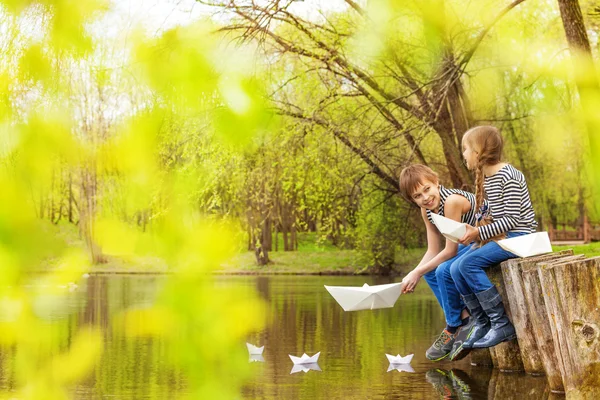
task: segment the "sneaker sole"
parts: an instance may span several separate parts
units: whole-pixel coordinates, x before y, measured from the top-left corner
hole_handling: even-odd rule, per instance
[[[468,340],[472,335],[475,328],[474,325],[469,332],[465,340],[461,344],[457,350],[450,356],[450,361],[459,360],[465,357],[470,353],[471,349],[465,349],[468,350],[462,357],[457,357],[458,354],[459,356],[461,352],[464,347],[464,342]]]
[[[450,352],[436,359],[430,358],[427,354],[426,357],[427,359],[433,362],[441,361],[442,360],[446,358],[450,355]]]

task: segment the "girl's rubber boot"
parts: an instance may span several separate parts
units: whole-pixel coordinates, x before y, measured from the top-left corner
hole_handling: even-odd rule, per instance
[[[462,337],[459,334],[455,342],[449,358],[452,361],[459,360],[467,356],[473,347],[473,344],[485,336],[490,329],[491,325],[487,316],[484,312],[475,294],[470,294],[461,296],[471,315],[470,317],[474,322],[473,328],[468,331],[469,333],[467,337]]]
[[[472,348],[487,348],[495,346],[500,343],[506,341],[511,340],[516,338],[516,332],[514,327],[506,314],[502,299],[496,287],[492,286],[491,288],[475,294],[480,304],[491,323],[491,328],[483,338],[473,343]]]

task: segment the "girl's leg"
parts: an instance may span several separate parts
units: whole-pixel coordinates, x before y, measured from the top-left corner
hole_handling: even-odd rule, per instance
[[[458,272],[462,276],[461,283],[466,284],[470,292],[466,294],[462,292],[463,298],[469,309],[477,314],[479,306],[491,322],[491,328],[483,337],[477,340],[474,334],[469,342],[463,346],[477,348],[492,347],[499,343],[515,337],[515,331],[505,312],[501,297],[496,288],[490,281],[484,269],[516,256],[504,250],[496,242],[490,242],[480,248],[474,249],[459,260],[454,272]]]

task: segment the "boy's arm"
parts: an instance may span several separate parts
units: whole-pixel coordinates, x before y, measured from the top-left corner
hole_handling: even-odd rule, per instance
[[[447,239],[443,250],[433,253],[431,257],[427,257],[429,250],[418,265],[403,279],[403,293],[412,291],[422,276],[436,268],[439,264],[456,256],[459,245]],[[465,197],[458,195],[450,195],[446,201],[444,208],[445,217],[452,219],[459,222],[463,213],[468,211],[471,206],[469,202]],[[439,235],[437,228],[427,221],[436,234]],[[429,242],[429,229],[428,231],[428,244]]]

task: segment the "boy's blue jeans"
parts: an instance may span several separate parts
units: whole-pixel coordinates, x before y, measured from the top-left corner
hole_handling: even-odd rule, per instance
[[[493,285],[489,279],[484,269],[495,265],[508,259],[516,258],[516,255],[503,249],[495,242],[490,242],[479,248],[472,248],[461,257],[455,260],[450,267],[450,273],[458,291],[461,295],[474,294],[490,289]],[[525,233],[508,232],[506,237],[509,238],[524,235]]]
[[[440,264],[436,269],[429,272],[423,276],[426,281],[432,290],[444,312],[447,325],[451,327],[457,327],[461,325],[461,313],[465,306],[461,298],[451,275],[450,270],[452,264],[466,254],[472,245],[465,246],[459,244],[456,256]]]

